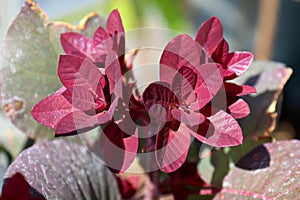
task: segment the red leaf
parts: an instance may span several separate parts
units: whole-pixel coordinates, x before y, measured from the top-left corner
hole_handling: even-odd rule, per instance
[[[157,134],[156,139],[156,150],[155,152],[157,163],[162,171],[169,173],[174,171],[181,167],[182,165],[185,161],[188,153],[191,140],[190,135],[186,132],[179,127],[178,131],[174,131],[167,126],[169,125],[167,125],[163,127],[163,129]]]
[[[116,9],[110,13],[110,14],[107,20],[107,22],[106,27],[109,34],[112,35],[123,33],[124,33],[124,29],[121,18],[119,11]]]
[[[210,101],[211,101],[213,97],[217,94],[223,84],[223,75],[221,69],[218,64],[214,63],[209,63],[211,64],[204,64],[200,66],[197,67],[198,78],[196,87],[195,92],[197,95],[198,101],[194,107],[196,106],[198,110],[199,109],[203,107],[205,105]],[[192,109],[196,111],[196,108]]]
[[[23,176],[18,171],[16,174],[11,177],[7,179],[4,179],[4,184],[2,190],[2,194],[0,198],[0,200],[15,200],[19,199],[26,200],[45,200],[45,198],[33,188],[29,185]]]
[[[183,123],[184,123],[189,126],[194,126],[203,123],[205,119],[205,116],[200,113],[192,111],[193,110],[185,111],[177,109],[173,109],[172,112],[171,111],[173,117],[177,120]]]
[[[160,80],[163,81],[167,82],[171,84],[173,80],[175,75],[180,67],[184,66],[192,68],[194,68],[200,65],[201,54],[199,54],[200,48],[199,50],[199,46],[190,36],[183,34],[178,36],[177,36],[168,43],[163,52],[160,61]],[[205,55],[202,56],[205,57]]]
[[[177,98],[181,100],[187,100],[188,98],[193,92],[196,85],[197,79],[197,74],[191,68],[183,66],[178,71],[178,73],[176,73],[172,82],[171,88],[172,92],[174,92]]]
[[[170,113],[173,106],[178,105],[178,101],[176,97],[173,92],[169,89],[169,85],[168,83],[160,82],[154,82],[149,85],[145,90],[143,94],[143,99],[145,107],[150,113],[152,117],[164,122],[169,121],[172,119],[171,113]]]
[[[224,82],[225,92],[226,90],[226,95],[231,96],[242,96],[247,95],[252,93],[256,93],[256,89],[254,87],[246,85],[242,85],[242,86],[234,84],[235,83]]]
[[[242,144],[243,137],[241,128],[240,127],[238,123],[232,116],[225,112],[221,110],[207,119],[211,120],[209,121],[212,123],[208,125],[210,126],[206,129],[206,132],[203,132],[196,133],[193,131],[189,131],[193,136],[202,142],[207,144],[213,146],[219,147],[234,146]],[[203,129],[199,130],[203,131]]]
[[[217,17],[212,17],[204,22],[200,27],[198,30],[195,40],[196,41],[202,46],[205,48],[203,49],[207,49],[209,53],[209,55],[213,55],[212,54],[222,40],[223,38],[223,29],[222,25],[220,21]]]
[[[136,176],[132,175],[134,176],[129,176],[122,178],[124,177],[116,177],[117,179],[119,189],[123,199],[129,199],[133,197],[137,191],[139,186],[139,183],[141,178],[140,176]]]
[[[121,70],[117,56],[113,51],[110,51],[106,58],[105,67],[105,73],[107,77],[109,82],[109,86],[110,94],[111,94],[114,92],[118,97],[118,95],[122,95],[122,78]]]
[[[80,57],[68,55],[61,55],[60,57],[58,71],[59,78],[66,88],[72,88],[78,86],[83,87],[92,92],[96,94],[97,90],[98,87],[103,88],[102,84],[104,83],[104,78],[101,72],[100,71],[94,64],[91,60],[87,58],[85,59],[80,58]],[[96,95],[103,97],[101,93]]]
[[[69,113],[59,120],[59,121],[55,127],[55,132],[56,136],[63,135],[70,135],[84,132],[92,129],[102,124],[104,124],[111,120],[117,105],[117,100],[115,99],[111,105],[110,104],[109,110],[100,112],[97,115],[95,110],[94,113],[88,113],[91,115],[88,115],[82,111],[81,110],[77,110]]]
[[[66,115],[59,121],[55,128],[55,136],[66,135],[71,135],[84,132],[92,129],[98,126],[98,121],[96,116],[90,116],[86,114],[82,111],[81,110],[77,110]]]
[[[65,33],[61,34],[61,39],[60,37],[62,47],[64,50],[66,54],[77,55],[83,57],[90,57],[93,49],[93,40],[84,35],[78,33],[72,32],[67,32],[69,33]]]
[[[226,63],[227,67],[226,69],[225,76],[228,79],[232,79],[240,76],[247,70],[251,63],[253,59],[253,54],[249,52],[233,52],[228,55]]]
[[[214,62],[220,63],[221,64],[226,63],[229,52],[229,46],[226,40],[224,38],[219,44],[215,51],[213,52],[211,56]]]
[[[124,29],[120,15],[117,9],[116,9],[112,11],[107,20],[107,22],[106,27],[108,32],[111,36],[113,40],[113,49],[117,54],[119,58],[121,67],[123,67],[125,50],[125,34]]]
[[[110,36],[107,32],[103,27],[99,27],[94,33],[93,40],[93,46],[97,46],[102,43],[104,42],[104,44],[108,44],[111,42]],[[107,45],[103,45],[105,46]]]
[[[92,109],[95,105],[94,99],[92,93],[85,88],[86,87],[76,86],[78,87],[74,87],[71,89],[67,89],[63,94],[64,97],[75,107],[81,110],[87,111],[88,110]]]
[[[229,106],[228,109],[230,113],[230,115],[236,119],[244,118],[245,117],[249,115],[250,113],[250,109],[248,103],[246,102],[242,99],[238,99],[238,100]]]
[[[72,106],[72,105],[63,95],[59,93],[55,93],[55,94],[49,96],[43,99],[38,103],[35,105],[31,111],[31,114],[35,120],[42,124],[51,128],[55,128],[57,124],[63,117],[77,109]]]
[[[136,155],[138,147],[137,129],[132,133],[124,133],[116,123],[112,122],[103,127],[103,132],[100,136],[99,140],[99,144],[100,152],[102,155],[106,164],[110,169],[112,171],[116,173],[125,172],[129,167],[133,161]],[[129,136],[126,134],[130,134]]]

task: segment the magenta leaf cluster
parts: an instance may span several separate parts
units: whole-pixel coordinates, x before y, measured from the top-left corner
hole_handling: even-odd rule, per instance
[[[134,78],[130,72],[134,56],[125,60],[125,34],[119,12],[114,9],[107,19],[106,28],[100,26],[95,32],[93,38],[74,32],[65,33],[61,35],[61,43],[65,54],[60,56],[58,64],[58,75],[63,86],[55,93],[43,99],[33,107],[31,113],[35,120],[44,125],[54,129],[56,136],[63,136],[81,133],[99,127],[103,130],[99,140],[99,149],[108,167],[115,172],[123,172],[130,166],[139,150],[154,151],[158,167],[165,172],[172,172],[178,169],[186,161],[192,137],[203,143],[217,147],[235,146],[241,144],[243,140],[242,130],[236,119],[243,118],[250,114],[250,110],[248,104],[240,96],[256,92],[253,87],[246,85],[237,85],[230,81],[240,76],[247,70],[254,56],[248,52],[229,52],[229,45],[223,37],[223,28],[218,18],[214,17],[209,19],[202,24],[198,31],[195,39],[185,34],[177,36],[168,43],[164,49],[160,59],[160,80],[149,84],[141,96],[137,91]],[[146,147],[139,142],[139,136],[141,129],[147,136],[147,132],[154,132],[153,136],[148,136],[149,141]]]

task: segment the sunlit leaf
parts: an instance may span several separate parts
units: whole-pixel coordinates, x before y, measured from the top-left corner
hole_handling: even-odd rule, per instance
[[[300,154],[299,147],[300,149],[300,142],[296,140],[291,141],[286,141],[266,144],[258,147],[245,156],[247,157],[246,161],[251,160],[251,165],[260,168],[242,169],[239,167],[234,167],[225,178],[223,182],[223,188],[220,194],[219,194],[213,199],[232,199],[230,200],[241,199],[296,199],[299,197],[300,187],[300,181],[299,183],[300,176],[299,172]]]
[[[275,127],[277,118],[280,111],[279,109],[281,104],[280,100],[280,96],[285,85],[292,73],[292,69],[287,67],[283,63],[269,62],[259,62],[255,62],[250,66],[248,71],[240,77],[235,80],[239,84],[244,83],[251,86],[255,87],[257,93],[243,97],[243,98],[249,105],[251,112],[249,116],[243,119],[239,120],[239,122],[243,130],[244,136],[260,136],[264,134],[272,133]]]

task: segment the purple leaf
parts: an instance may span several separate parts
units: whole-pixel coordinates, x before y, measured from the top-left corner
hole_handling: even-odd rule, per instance
[[[220,21],[217,17],[212,17],[204,22],[200,27],[197,32],[197,34],[195,40],[196,41],[203,47],[208,50],[210,56],[212,54],[222,40],[223,38],[223,29],[222,25]]]
[[[163,81],[167,82],[171,84],[178,69],[184,66],[187,67],[194,68],[200,65],[200,59],[205,59],[205,58],[201,58],[199,52],[200,50],[198,45],[190,36],[183,34],[178,36],[177,36],[168,43],[163,52],[160,61],[160,80]],[[203,57],[206,57],[206,55],[203,55]]]
[[[213,146],[219,147],[234,146],[242,144],[243,137],[241,128],[240,127],[238,123],[232,116],[225,112],[221,110],[220,111],[208,118],[211,124],[208,124],[206,129],[199,128],[199,133],[190,130],[189,132],[196,138],[200,141],[206,144]]]
[[[121,125],[112,122],[110,124],[104,125],[99,139],[99,143],[100,153],[103,157],[106,164],[112,172],[117,173],[123,173],[129,168],[133,161],[136,155],[138,148],[138,140],[137,131],[136,127],[132,133],[125,133],[119,126]]]
[[[51,128],[55,128],[58,123],[63,117],[72,112],[76,110],[72,105],[62,94],[56,93],[45,98],[35,105],[31,111],[31,114],[35,120],[42,124]]]
[[[191,141],[190,135],[180,126],[178,130],[176,132],[171,129],[167,125],[162,128],[162,130],[157,134],[156,139],[156,150],[155,152],[157,163],[161,170],[168,173],[172,172],[178,169],[185,162],[189,149]]]
[[[36,144],[32,147],[22,152],[9,167],[5,175],[5,178],[9,178],[18,173],[22,174],[31,187],[41,194],[47,199],[116,199],[120,198],[117,188],[117,184],[114,177],[103,164],[102,160],[91,153],[87,148],[80,145],[61,140],[55,140],[53,141],[47,141]]]
[[[247,170],[237,167],[233,167],[223,181],[223,190],[213,199],[233,199],[231,200],[248,198],[273,199],[297,199],[299,196],[300,180],[299,170],[300,154],[299,147],[300,149],[300,142],[296,140],[291,141],[285,141],[265,144],[255,149],[246,156],[249,161],[251,154],[254,155],[253,152],[256,152],[255,156],[250,159],[253,159],[251,165],[260,166],[264,166],[264,169],[257,169]],[[263,147],[267,151],[257,150]]]

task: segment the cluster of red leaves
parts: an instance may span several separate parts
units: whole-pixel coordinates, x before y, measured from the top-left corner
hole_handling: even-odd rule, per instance
[[[155,138],[149,138],[152,142],[150,149],[155,151],[155,157],[160,170],[167,172],[174,172],[185,162],[191,141],[193,137],[206,144],[219,147],[238,145],[242,143],[242,131],[236,119],[246,117],[250,112],[248,104],[238,97],[255,92],[254,88],[245,85],[240,86],[228,81],[237,77],[247,70],[253,58],[252,54],[247,52],[235,52],[229,53],[229,47],[223,36],[223,28],[218,18],[212,18],[203,23],[199,29],[195,40],[189,36],[184,34],[177,36],[168,43],[163,52],[160,61],[160,81],[152,83],[147,87],[141,97],[133,94],[134,84],[129,82],[125,75],[131,68],[132,60],[124,60],[125,46],[125,33],[118,10],[114,10],[107,19],[106,29],[100,26],[95,32],[93,38],[89,38],[81,34],[70,32],[61,35],[61,43],[66,55],[61,55],[58,64],[58,74],[63,86],[56,93],[41,100],[32,110],[31,114],[39,123],[55,129],[56,136],[67,135],[81,133],[96,127],[101,127],[103,132],[100,136],[99,142],[100,150],[107,165],[115,172],[123,172],[130,166],[138,151],[138,126],[145,126],[144,131],[155,132]]]

